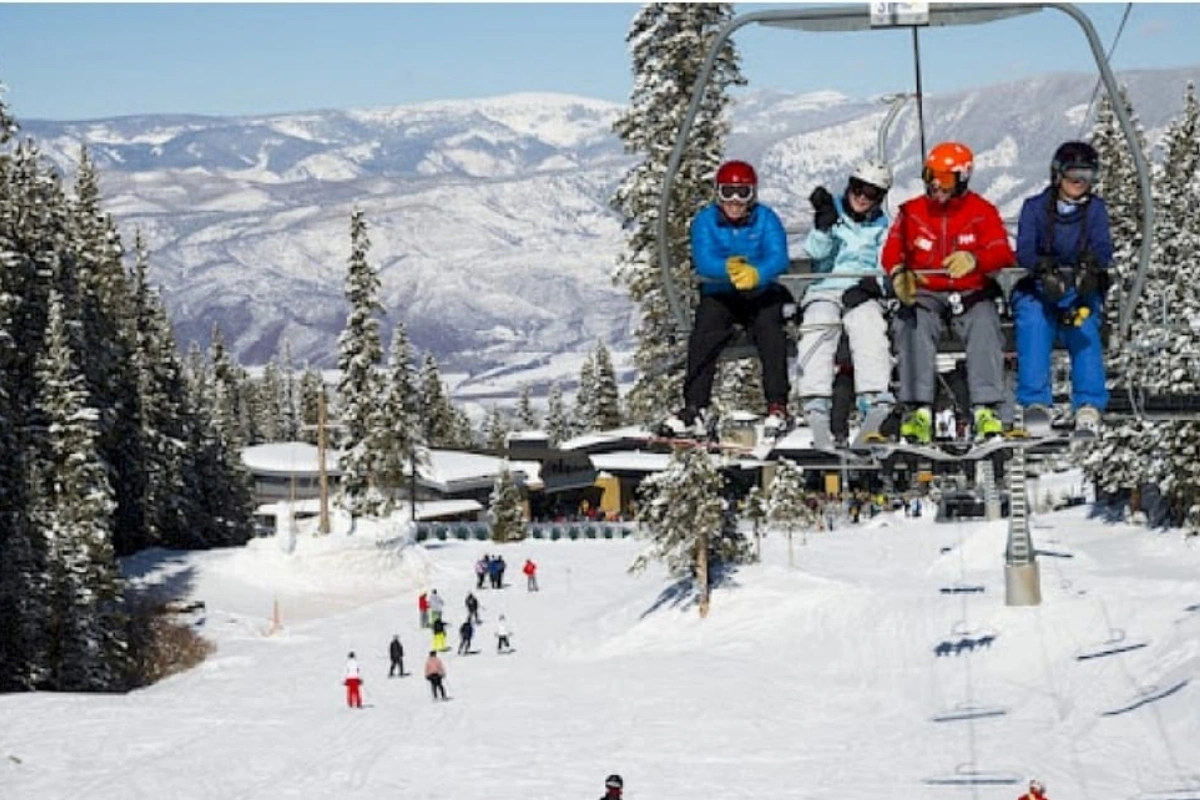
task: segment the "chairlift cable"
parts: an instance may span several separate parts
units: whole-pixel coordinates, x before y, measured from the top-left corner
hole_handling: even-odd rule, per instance
[[[915,96],[918,125],[919,144],[918,163],[923,163],[926,152],[925,129],[923,109],[923,100],[924,100],[920,57],[919,52],[919,27],[913,26],[912,32],[915,78]]]
[[[1129,18],[1134,4],[1130,2],[1125,4],[1125,10],[1107,54],[1107,59],[1111,65],[1113,55]],[[1095,85],[1086,111],[1081,120],[1081,124],[1077,138],[1082,138],[1084,129],[1091,115],[1093,107],[1097,98],[1102,79],[1098,77]],[[1113,98],[1114,103],[1118,100]]]

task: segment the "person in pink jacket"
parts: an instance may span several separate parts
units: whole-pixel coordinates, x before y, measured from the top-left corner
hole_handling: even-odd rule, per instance
[[[425,664],[424,674],[431,686],[432,698],[436,701],[439,697],[443,700],[447,699],[445,688],[443,683],[446,675],[446,669],[436,650],[431,650]]]

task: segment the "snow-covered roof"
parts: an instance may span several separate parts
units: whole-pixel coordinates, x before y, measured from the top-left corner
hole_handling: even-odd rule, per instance
[[[492,487],[496,477],[506,463],[516,479],[530,489],[541,490],[540,463],[528,461],[507,461],[502,458],[465,451],[430,449],[428,463],[419,467],[420,483],[447,493]]]
[[[591,432],[574,437],[561,443],[559,447],[564,450],[585,450],[601,445],[630,440],[644,440],[650,435],[644,427],[637,425],[632,425],[605,431]]]
[[[252,446],[242,450],[241,455],[243,463],[252,474],[263,475],[315,475],[319,473],[318,447],[304,442],[279,442]],[[342,454],[340,450],[327,447],[325,454],[325,468],[328,475],[341,475],[338,461]]]

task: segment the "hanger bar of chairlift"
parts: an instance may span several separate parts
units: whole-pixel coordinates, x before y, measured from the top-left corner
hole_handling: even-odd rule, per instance
[[[876,29],[882,30],[899,28],[981,24],[1037,12],[1043,6],[1022,4],[931,4],[927,15],[928,21],[917,23],[900,22],[878,25],[872,23],[870,7],[866,5],[850,5],[807,9],[803,17],[798,16],[795,10],[764,11],[756,22],[769,26],[816,32],[848,32]]]
[[[744,26],[755,23],[781,25],[804,30],[855,30],[869,27],[870,5],[816,8],[775,9],[739,15],[724,25],[711,43],[704,63],[697,77],[690,102],[679,128],[664,174],[656,220],[660,268],[664,278],[664,292],[678,331],[687,332],[691,323],[673,279],[669,224],[673,184],[722,47],[733,33]],[[1141,226],[1142,239],[1136,273],[1120,309],[1118,335],[1122,341],[1127,340],[1133,312],[1144,288],[1153,234],[1153,205],[1148,163],[1139,146],[1129,112],[1119,100],[1120,92],[1100,39],[1088,16],[1072,3],[1014,4],[1008,5],[940,4],[930,8],[930,25],[976,24],[1046,9],[1056,9],[1074,19],[1087,38],[1103,83],[1132,156],[1139,183],[1142,215]],[[856,14],[860,22],[854,27],[845,27]],[[843,27],[814,27],[821,25],[839,25]]]

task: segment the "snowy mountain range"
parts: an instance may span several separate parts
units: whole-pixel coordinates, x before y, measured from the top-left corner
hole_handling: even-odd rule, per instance
[[[152,280],[161,287],[181,342],[206,344],[216,324],[243,364],[263,364],[288,340],[296,363],[332,366],[347,309],[343,294],[351,210],[363,207],[370,229],[372,262],[380,266],[386,330],[403,320],[418,351],[435,353],[444,370],[468,375],[460,390],[499,374],[540,382],[575,379],[580,358],[601,338],[609,344],[619,369],[632,346],[633,308],[610,274],[625,236],[607,201],[632,161],[610,128],[623,106],[573,95],[521,94],[479,100],[436,102],[369,110],[335,110],[253,117],[141,116],[74,122],[24,121],[23,130],[37,139],[49,159],[69,176],[85,142],[100,169],[105,199],[128,244],[140,228],[151,250]],[[1007,217],[1044,180],[1049,156],[1057,142],[1080,135],[1096,81],[1092,74],[1062,74],[925,98],[926,143],[954,137],[976,148],[975,187],[997,202]],[[764,200],[774,205],[797,235],[810,225],[806,196],[820,182],[837,189],[854,162],[873,152],[888,105],[829,92],[806,95],[758,92],[739,96],[729,155],[749,158],[760,166]],[[1200,78],[1199,67],[1120,74],[1151,142],[1181,109],[1185,82]],[[898,175],[893,202],[917,192],[920,144],[913,104],[909,102],[890,129],[889,154]]]

